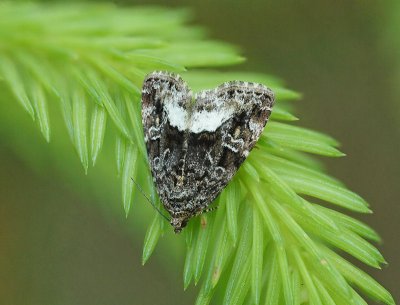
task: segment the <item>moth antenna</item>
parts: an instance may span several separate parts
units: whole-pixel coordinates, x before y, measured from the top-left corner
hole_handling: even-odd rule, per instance
[[[153,207],[161,216],[169,222],[170,222],[170,219],[162,213],[158,207],[155,204],[148,196],[137,182],[132,178],[131,179],[136,186],[139,190],[141,193]]]

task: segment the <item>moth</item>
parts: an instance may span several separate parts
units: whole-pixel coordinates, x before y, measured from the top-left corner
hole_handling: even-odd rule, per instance
[[[258,140],[270,116],[275,99],[273,92],[262,84],[237,81],[227,82],[212,90],[206,90],[194,94],[180,76],[172,73],[157,71],[146,76],[142,90],[142,120],[149,164],[159,197],[164,207],[171,216],[170,222],[176,233],[180,232],[187,224],[190,219],[208,210],[209,206],[233,177]]]

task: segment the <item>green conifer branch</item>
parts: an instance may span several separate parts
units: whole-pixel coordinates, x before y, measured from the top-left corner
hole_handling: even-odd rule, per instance
[[[214,87],[224,81],[236,79],[265,83],[276,92],[277,100],[271,119],[260,140],[233,180],[218,198],[219,210],[192,220],[179,238],[186,241],[186,258],[184,264],[184,289],[192,283],[202,283],[196,304],[208,304],[214,297],[217,304],[366,304],[357,291],[386,304],[395,304],[391,295],[371,277],[342,257],[339,251],[344,251],[369,266],[377,268],[386,262],[379,252],[369,241],[378,241],[379,237],[375,231],[359,221],[334,209],[338,207],[361,213],[371,213],[368,205],[361,197],[347,189],[341,182],[325,173],[311,154],[333,157],[344,156],[338,149],[338,142],[327,135],[292,124],[298,119],[291,113],[290,100],[300,98],[298,94],[285,88],[278,79],[262,74],[237,72],[222,72],[209,69],[233,65],[243,61],[236,48],[224,43],[206,39],[203,29],[185,24],[189,17],[187,11],[156,8],[120,8],[110,5],[87,4],[49,5],[4,2],[0,4],[0,85],[14,95],[15,101],[36,123],[46,141],[51,143],[53,126],[62,118],[66,135],[74,147],[85,171],[102,156],[104,143],[113,142],[116,170],[121,178],[123,208],[129,213],[136,190],[130,178],[137,180],[156,197],[147,166],[140,117],[140,90],[144,75],[153,70],[166,70],[180,72],[194,90]],[[149,259],[161,236],[172,230],[155,211],[144,240],[143,264]],[[314,199],[324,202],[324,206],[315,203]],[[60,113],[54,114],[53,108],[58,108]]]

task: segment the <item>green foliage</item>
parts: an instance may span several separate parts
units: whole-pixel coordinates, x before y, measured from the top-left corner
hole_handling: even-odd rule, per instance
[[[37,123],[46,141],[51,141],[52,121],[63,119],[66,132],[86,172],[99,158],[105,141],[114,141],[115,167],[121,178],[123,207],[126,214],[130,211],[135,189],[130,178],[134,178],[156,195],[149,179],[140,120],[140,88],[145,74],[154,70],[168,70],[182,73],[194,90],[213,87],[227,80],[238,79],[265,83],[277,93],[277,103],[272,116],[258,144],[232,181],[217,199],[218,210],[192,220],[179,238],[185,237],[187,250],[184,266],[184,289],[192,283],[202,283],[196,304],[208,304],[214,296],[221,304],[366,304],[357,291],[387,304],[395,304],[391,295],[371,277],[340,256],[340,250],[347,253],[369,266],[378,268],[385,262],[381,254],[368,240],[379,241],[378,235],[365,224],[332,208],[336,207],[362,213],[371,213],[368,205],[361,197],[347,189],[342,183],[326,174],[319,163],[308,153],[331,157],[344,156],[338,149],[338,142],[329,136],[291,124],[298,119],[291,113],[290,100],[299,98],[298,94],[285,88],[279,80],[263,74],[235,72],[225,72],[193,68],[213,68],[237,64],[243,61],[236,48],[224,43],[207,39],[202,28],[186,25],[189,14],[185,11],[143,7],[122,9],[108,5],[91,5],[87,4],[57,5],[17,4],[3,1],[0,5],[0,74],[3,88],[7,87],[21,106]],[[143,252],[143,264],[149,259],[161,236],[172,228],[155,211],[146,234]],[[49,115],[55,104],[60,110],[60,114]]]

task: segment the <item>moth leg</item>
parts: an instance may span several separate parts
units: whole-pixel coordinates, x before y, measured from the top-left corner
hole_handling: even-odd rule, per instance
[[[202,214],[214,211],[218,209],[218,206],[217,205],[215,206],[204,209],[201,213]]]
[[[195,214],[195,216],[199,216],[206,213],[214,211],[218,209],[218,206],[216,205],[217,206],[209,207],[200,211]]]

